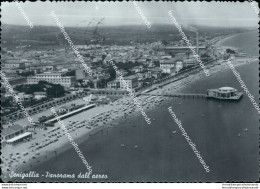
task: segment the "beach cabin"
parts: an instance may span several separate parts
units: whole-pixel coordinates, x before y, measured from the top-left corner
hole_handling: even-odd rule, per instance
[[[17,124],[13,125],[8,127],[9,128],[4,128],[2,131],[2,142],[5,146],[5,144],[9,144],[14,145],[20,143],[18,142],[23,142],[25,140],[32,138],[32,133],[30,132],[26,132],[26,129],[21,126]]]

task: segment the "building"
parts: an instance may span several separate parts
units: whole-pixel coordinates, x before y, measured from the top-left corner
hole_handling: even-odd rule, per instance
[[[147,62],[146,58],[139,58],[138,57],[137,62],[142,64],[146,64]]]
[[[124,85],[123,81],[125,81],[128,87],[131,89],[138,87],[138,77],[134,75],[130,75],[132,76],[123,77],[125,78],[121,81],[120,79],[120,88],[122,89],[126,89],[125,85]]]
[[[243,96],[243,92],[238,92],[237,89],[230,87],[220,87],[222,88],[214,89],[208,89],[207,92],[207,96],[208,98],[212,98],[224,100],[238,100]]]
[[[104,74],[102,75],[96,75],[91,78],[93,78],[92,80],[94,84],[94,87],[97,88],[105,88],[107,84],[106,81],[110,76],[109,74]]]
[[[27,77],[27,84],[38,84],[39,81],[45,81],[54,84],[59,84],[65,87],[71,87],[75,85],[76,84],[76,80],[75,76],[62,76],[62,74],[60,73],[50,72],[46,72],[41,74],[36,74],[35,76],[31,77]]]
[[[176,53],[175,56],[176,59],[179,59],[188,58],[188,55],[185,53]]]
[[[107,74],[107,71],[101,67],[97,67],[95,68],[91,68],[92,71],[94,75],[99,76],[104,76],[102,75]]]
[[[46,92],[34,92],[34,98],[37,100],[39,100],[43,98],[46,98],[47,96]]]
[[[107,83],[107,88],[113,89],[117,89],[120,88],[120,81],[116,79],[116,80],[111,81]]]
[[[33,95],[29,94],[26,94],[22,92],[23,93],[18,93],[18,95],[17,95],[22,102],[29,102],[33,99]]]
[[[72,111],[75,110],[76,104],[70,104],[72,105],[67,105],[63,106],[58,109],[58,113],[65,113],[63,112],[67,113]]]
[[[17,78],[12,78],[8,79],[9,83],[12,87],[14,87],[18,85],[25,84],[27,83],[26,78],[22,77],[15,77]]]
[[[158,55],[162,56],[165,55],[165,51],[163,50],[158,50],[157,52],[157,56]]]
[[[145,73],[148,73],[146,72],[144,73],[137,73],[136,76],[138,77],[138,81],[139,80],[146,78],[146,74]]]
[[[13,145],[18,143],[24,140],[32,137],[32,133],[30,132],[26,132],[26,130],[21,126],[17,124],[15,125],[13,125],[7,128],[2,129],[2,133],[1,135],[2,139],[2,143],[5,144],[11,144]]]
[[[46,71],[55,71],[56,70],[57,72],[57,65],[46,65],[43,69]]]
[[[175,68],[176,68],[176,72],[179,72],[183,67],[183,62],[181,61],[176,61]]]
[[[163,68],[162,73],[166,73],[170,74],[175,73],[176,69],[175,67],[170,67],[166,68]]]
[[[133,73],[138,73],[143,71],[143,66],[136,66],[132,68],[131,71],[135,72]]]
[[[25,68],[25,64],[22,60],[18,59],[14,59],[16,58],[12,59],[9,59],[3,60],[3,67],[8,69],[19,68]]]
[[[123,69],[119,69],[119,71],[118,69],[119,73],[123,74],[121,75],[124,76],[128,75],[128,72],[127,71]],[[121,76],[117,75],[115,76],[118,78]]]
[[[196,66],[194,65],[198,64],[198,62],[196,58],[194,57],[192,57],[188,59],[184,59],[183,62],[183,66],[185,67],[192,66]]]
[[[158,67],[154,67],[156,68],[148,68],[148,69],[151,73],[151,77],[155,77],[153,78],[157,79],[162,76],[161,75],[162,70]]]
[[[5,74],[5,75],[8,79],[9,81],[10,78],[14,79],[18,77],[20,77],[17,72],[18,67],[17,69],[2,69],[2,70]]]
[[[75,72],[76,78],[77,80],[86,78],[86,73],[84,69],[77,69]]]
[[[161,59],[163,59],[167,60],[172,59],[172,56],[170,55],[163,55],[162,54]]]
[[[165,60],[160,63],[160,67],[163,73],[170,73],[168,74],[175,72],[175,59],[168,59],[170,60]]]
[[[171,54],[182,53],[193,54],[191,50],[191,49],[195,49],[195,51],[197,47],[198,48],[198,52],[200,52],[197,54],[200,54],[205,52],[206,50],[206,46],[190,46],[192,47],[188,46],[169,46],[165,47],[159,50],[165,51],[167,53],[173,53]]]

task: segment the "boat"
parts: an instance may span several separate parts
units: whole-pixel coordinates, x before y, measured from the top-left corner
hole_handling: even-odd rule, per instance
[[[122,144],[121,143],[121,147],[124,147],[126,145]]]
[[[134,148],[138,148],[138,145],[135,145]]]
[[[173,135],[174,134],[178,131],[172,131]]]
[[[220,87],[222,88],[214,89],[209,89],[208,88],[206,97],[209,98],[211,98],[221,100],[226,100],[237,101],[241,99],[243,95],[243,92],[238,92],[237,89],[230,87]]]

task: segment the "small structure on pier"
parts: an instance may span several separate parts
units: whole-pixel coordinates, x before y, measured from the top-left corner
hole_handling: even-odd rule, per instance
[[[207,97],[209,98],[213,98],[223,100],[238,100],[243,96],[243,92],[238,92],[237,89],[230,87],[222,87],[218,89],[208,89],[207,92]]]

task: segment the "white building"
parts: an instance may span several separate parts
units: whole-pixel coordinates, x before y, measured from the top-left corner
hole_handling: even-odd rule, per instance
[[[29,139],[32,138],[32,133],[30,132],[26,132],[26,129],[21,126],[22,125],[14,125],[7,127],[9,128],[4,128],[2,129],[1,138],[1,143],[5,145],[5,144],[9,144],[13,145],[19,143],[19,142],[23,142],[25,139]]]
[[[163,73],[170,73],[168,74],[175,72],[175,59],[171,59],[169,60],[165,60],[160,63],[160,67]]]
[[[131,89],[138,87],[138,77],[134,75],[130,75],[132,76],[123,77],[125,78],[121,81],[120,79],[120,88],[122,89],[126,89],[126,88],[123,81],[125,81],[128,87]]]
[[[172,56],[170,55],[163,55],[162,54],[161,59],[168,59],[166,60],[171,59],[172,59]]]
[[[107,83],[107,88],[113,89],[117,89],[120,88],[120,81],[116,79],[116,80],[111,81]]]
[[[27,77],[27,84],[38,84],[39,81],[46,81],[53,84],[59,84],[65,87],[70,87],[75,85],[76,81],[75,77],[73,76],[62,76],[62,73],[46,72],[41,74],[36,74],[35,76],[31,77]]]
[[[33,96],[34,95],[28,94],[26,94],[22,92],[20,93],[17,94],[17,95],[22,102],[30,102],[32,100]]]
[[[25,68],[25,63],[21,62],[10,61],[6,62],[8,61],[4,62],[3,63],[3,67],[5,68],[10,69],[17,68],[15,69],[21,68]]]
[[[179,72],[183,67],[183,62],[181,61],[176,61],[175,67],[176,65],[175,69],[176,67],[176,72]]]
[[[45,92],[34,92],[34,98],[37,100],[41,100],[39,99],[46,98],[47,97],[47,93]]]

